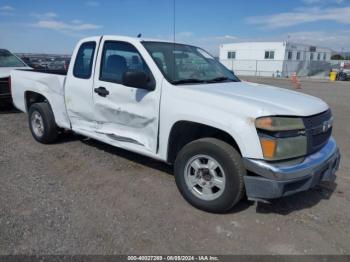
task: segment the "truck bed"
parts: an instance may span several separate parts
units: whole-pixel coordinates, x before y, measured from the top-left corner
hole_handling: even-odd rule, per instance
[[[66,76],[67,74],[67,70],[58,70],[42,69],[17,69],[20,71],[27,71],[40,73],[51,74],[61,75]]]
[[[70,122],[66,111],[65,98],[65,91],[66,71],[60,70],[43,70],[21,69],[11,71],[11,85],[13,102],[16,107],[23,112],[27,112],[28,108],[27,107],[26,97],[28,93],[33,92],[42,95],[48,100],[53,110],[56,122],[59,127],[66,128],[70,128]]]

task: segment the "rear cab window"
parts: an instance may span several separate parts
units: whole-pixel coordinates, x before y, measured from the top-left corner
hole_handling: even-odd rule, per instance
[[[85,79],[89,79],[91,77],[92,71],[93,62],[96,46],[96,42],[84,42],[80,47],[77,54],[74,66],[73,73],[74,77],[79,78]]]

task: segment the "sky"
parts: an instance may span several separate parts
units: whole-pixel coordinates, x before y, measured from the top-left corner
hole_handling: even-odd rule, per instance
[[[13,52],[32,52],[66,54],[71,54],[77,41],[83,37],[108,34],[134,36],[142,33],[142,37],[173,40],[175,23],[175,41],[193,44],[206,49],[214,55],[218,54],[220,44],[233,42],[254,41],[289,41],[327,47],[337,50],[350,50],[350,0],[252,0],[246,1],[224,0],[175,0],[175,10],[173,0],[23,0],[0,0],[0,48],[6,48]]]

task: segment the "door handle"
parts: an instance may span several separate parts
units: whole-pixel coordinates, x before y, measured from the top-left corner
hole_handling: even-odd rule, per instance
[[[95,88],[94,91],[96,93],[100,96],[103,97],[105,97],[109,95],[109,91],[104,87],[98,87],[100,88]]]

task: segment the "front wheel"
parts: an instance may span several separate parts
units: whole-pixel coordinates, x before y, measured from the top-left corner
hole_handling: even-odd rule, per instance
[[[212,138],[204,138],[192,142],[185,146],[179,153],[175,162],[175,177],[176,183],[182,195],[189,203],[198,208],[209,212],[220,213],[230,210],[234,205],[240,201],[244,194],[244,187],[243,178],[246,173],[240,154],[230,145],[220,140]]]

